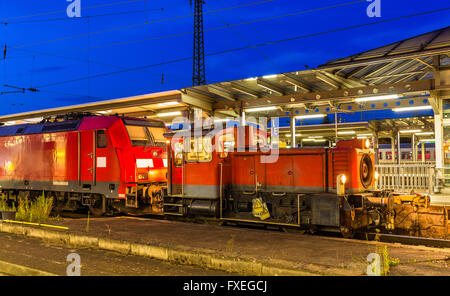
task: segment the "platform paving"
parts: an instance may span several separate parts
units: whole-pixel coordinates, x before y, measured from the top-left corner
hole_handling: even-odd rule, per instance
[[[69,227],[69,230],[58,230],[73,234],[84,235],[169,248],[223,256],[227,258],[237,258],[302,271],[307,275],[365,275],[368,264],[366,260],[368,254],[379,251],[381,246],[387,246],[387,254],[392,260],[399,259],[399,264],[390,268],[391,275],[450,275],[450,249],[443,249],[364,241],[304,234],[297,232],[288,232],[240,227],[192,223],[160,219],[123,217],[90,218],[88,223],[87,218],[62,218],[58,221],[50,222],[52,224]]]

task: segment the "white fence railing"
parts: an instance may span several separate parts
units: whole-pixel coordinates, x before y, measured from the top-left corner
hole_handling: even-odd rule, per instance
[[[430,193],[433,192],[434,182],[434,170],[435,166],[431,164],[379,164],[374,167],[378,173],[377,188],[380,189],[391,189],[405,191],[426,191]]]

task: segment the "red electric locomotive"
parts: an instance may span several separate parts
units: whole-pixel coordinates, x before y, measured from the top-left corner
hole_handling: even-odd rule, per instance
[[[178,133],[178,137],[174,138],[175,134],[170,134],[172,144],[169,148],[168,194],[165,198],[165,214],[216,216],[223,220],[251,223],[260,223],[299,227],[312,230],[319,229],[336,230],[347,234],[364,227],[384,225],[388,229],[392,228],[393,201],[388,192],[374,191],[375,182],[374,155],[368,140],[352,140],[338,142],[335,148],[304,148],[269,150],[258,129],[246,126],[230,128],[217,132],[213,130],[203,130],[201,136],[196,138],[193,131]]]
[[[54,197],[54,206],[59,210],[76,210],[82,207],[89,207],[94,214],[102,214],[113,207],[122,212],[140,214],[146,213],[155,214],[162,214],[162,193],[166,185],[167,160],[166,149],[166,140],[163,135],[167,130],[163,122],[159,121],[115,116],[91,116],[87,114],[70,114],[51,121],[49,120],[34,124],[7,125],[0,127],[0,191],[11,200],[18,200],[26,197],[33,198],[44,191]]]

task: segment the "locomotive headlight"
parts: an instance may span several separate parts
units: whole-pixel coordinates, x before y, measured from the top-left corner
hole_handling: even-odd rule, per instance
[[[345,194],[345,184],[347,180],[347,178],[344,174],[340,174],[337,176],[336,185],[336,191],[337,195],[342,196],[346,195]]]
[[[153,157],[158,157],[158,152],[156,151],[153,152]]]
[[[367,149],[369,149],[371,144],[369,139],[366,139],[364,143],[364,147]]]

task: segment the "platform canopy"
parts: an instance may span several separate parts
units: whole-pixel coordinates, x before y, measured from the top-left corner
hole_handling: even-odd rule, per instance
[[[450,26],[441,29],[347,57],[330,61],[313,69],[256,77],[186,88],[181,90],[185,94],[212,103],[213,111],[238,114],[242,111],[252,112],[254,116],[282,116],[291,115],[298,116],[318,113],[323,114],[395,108],[430,105],[429,101],[422,98],[434,91],[440,91],[441,96],[450,97],[449,86],[436,81],[436,73],[439,72],[443,75],[450,75]],[[372,101],[374,96],[386,96],[398,95],[400,100],[389,99]],[[401,100],[401,98],[412,98],[413,102],[409,100]]]
[[[292,117],[322,114],[427,106],[435,108],[436,104],[433,98],[438,95],[442,98],[450,98],[450,57],[450,26],[417,36],[344,58],[334,60],[312,69],[249,78],[185,88],[177,90],[116,99],[9,115],[0,116],[0,122],[13,123],[17,121],[28,121],[70,112],[91,112],[101,114],[122,114],[132,116],[144,116],[157,117],[164,113],[164,120],[170,122],[173,117],[178,116],[184,111],[192,109],[202,109],[204,116],[233,117],[246,113],[255,118],[262,116]],[[397,99],[391,98],[398,95]]]
[[[170,114],[180,112],[188,108],[196,107],[198,108],[204,105],[204,103],[183,94],[179,91],[175,90],[122,98],[95,102],[54,108],[20,113],[8,115],[0,116],[0,122],[7,124],[15,124],[40,121],[44,118],[67,114],[73,112],[83,112],[101,115],[110,115],[117,114],[129,116],[140,117],[144,116],[155,117],[161,116],[165,118],[169,114],[169,117],[174,117]]]

